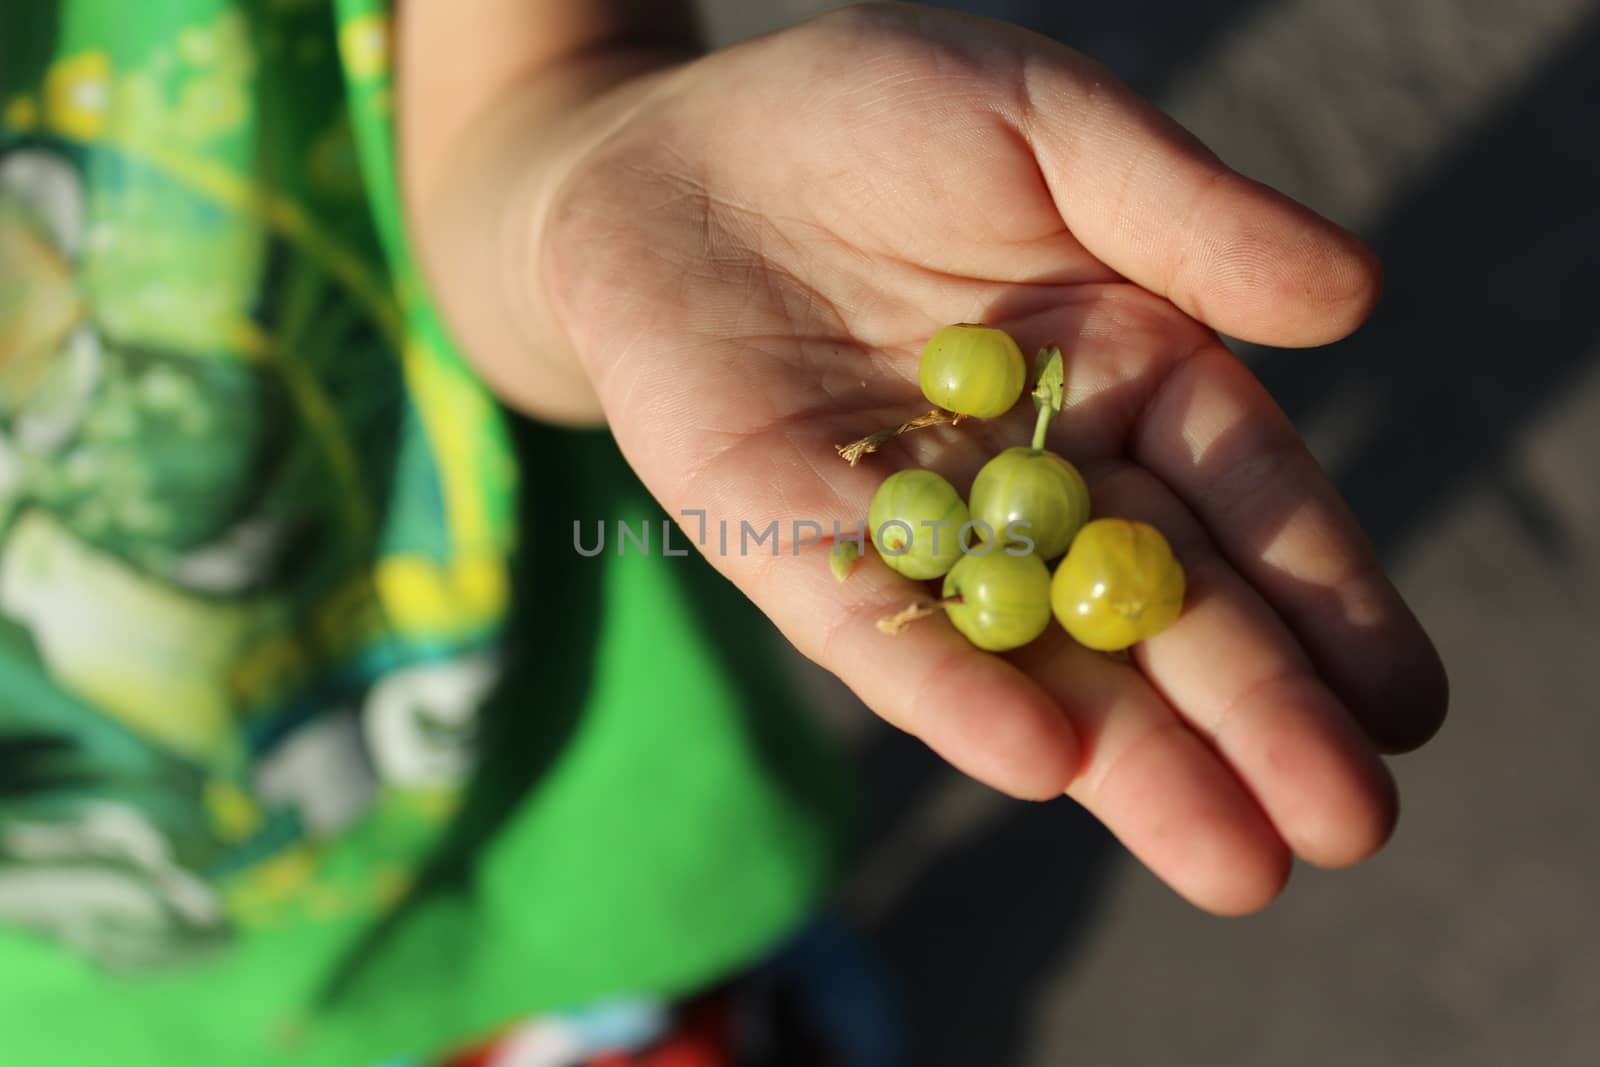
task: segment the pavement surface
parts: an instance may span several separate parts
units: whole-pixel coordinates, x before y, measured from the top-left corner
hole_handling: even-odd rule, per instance
[[[1393,844],[1370,865],[1340,874],[1300,869],[1280,903],[1245,921],[1210,918],[1179,902],[1068,801],[1038,807],[1003,800],[951,773],[919,745],[877,723],[837,687],[822,683],[829,720],[843,724],[869,785],[871,833],[845,902],[902,984],[915,1066],[1108,1065],[1587,1067],[1600,1062],[1600,833],[1594,815],[1600,708],[1593,677],[1600,653],[1600,4],[1579,0],[1082,0],[1072,3],[959,4],[1031,25],[1099,58],[1209,142],[1227,161],[1359,231],[1386,260],[1387,295],[1375,319],[1352,339],[1319,352],[1245,352],[1341,486],[1443,653],[1453,682],[1452,720],[1429,748],[1394,761],[1406,809]],[[830,4],[717,0],[704,6],[714,39],[729,42],[810,16]]]

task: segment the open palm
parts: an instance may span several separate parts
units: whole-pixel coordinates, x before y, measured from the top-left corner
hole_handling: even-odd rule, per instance
[[[1292,347],[1328,342],[1355,328],[1378,289],[1373,260],[1351,236],[1237,174],[1079,55],[1013,28],[905,7],[872,7],[834,16],[706,58],[671,75],[594,149],[558,200],[546,247],[552,301],[631,464],[670,513],[705,511],[708,555],[804,653],[841,678],[873,709],[973,776],[1020,797],[1072,796],[1094,812],[1150,867],[1196,904],[1220,912],[1252,911],[1282,887],[1291,853],[1323,866],[1355,863],[1381,845],[1394,822],[1394,788],[1378,752],[1415,746],[1437,727],[1446,699],[1439,661],[1335,492],[1286,419],[1212,330]],[[963,490],[985,458],[1027,440],[1033,413],[914,433],[851,469],[833,447],[927,408],[916,385],[917,351],[936,327],[960,320],[1003,325],[1028,351],[1055,342],[1067,353],[1068,403],[1050,442],[1089,478],[1096,512],[1146,519],[1168,534],[1190,577],[1185,613],[1172,628],[1120,660],[1078,648],[1056,628],[1022,651],[1002,657],[974,650],[940,617],[888,638],[873,623],[922,591],[870,556],[844,585],[831,577],[826,544],[794,550],[795,521],[855,529],[879,480],[900,466],[931,466]],[[759,529],[777,519],[782,544],[739,545],[740,522]]]

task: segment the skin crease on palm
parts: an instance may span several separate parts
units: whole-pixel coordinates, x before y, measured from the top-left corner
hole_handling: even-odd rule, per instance
[[[1320,468],[1263,389],[1211,331],[1294,348],[1331,342],[1358,326],[1377,298],[1378,266],[1353,236],[1237,174],[1079,54],[1010,26],[908,7],[852,9],[657,73],[546,197],[531,288],[582,368],[627,459],[668,512],[704,508],[710,521],[861,523],[878,482],[902,466],[929,466],[964,490],[986,459],[1031,437],[1031,404],[996,420],[917,431],[851,469],[833,447],[925,409],[917,385],[917,352],[939,326],[966,320],[1005,327],[1028,353],[1055,342],[1067,353],[1068,401],[1047,442],[1089,479],[1096,514],[1144,519],[1166,533],[1190,577],[1186,609],[1175,625],[1121,660],[1080,649],[1054,625],[1032,646],[999,656],[974,649],[940,616],[888,638],[873,623],[925,590],[867,555],[848,583],[835,582],[824,545],[778,555],[709,555],[803,653],[840,677],[868,706],[973,777],[1020,798],[1070,796],[1090,809],[1154,872],[1196,905],[1225,915],[1255,911],[1280,893],[1293,855],[1322,867],[1355,864],[1383,845],[1397,815],[1395,786],[1379,753],[1416,747],[1439,726],[1447,698],[1440,661]]]

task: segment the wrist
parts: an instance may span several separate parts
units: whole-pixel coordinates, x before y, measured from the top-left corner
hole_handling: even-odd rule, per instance
[[[558,307],[552,302],[549,272],[561,268],[548,253],[547,234],[563,188],[579,174],[596,149],[649,98],[655,86],[688,57],[683,51],[618,43],[550,64],[510,85],[428,160],[407,155],[407,197],[422,263],[447,325],[482,378],[504,402],[539,418],[573,425],[603,422],[601,407]]]
[[[686,54],[634,49],[587,57],[556,73],[550,82],[529,90],[520,105],[527,110],[510,118],[520,160],[501,238],[510,288],[506,295],[509,316],[524,341],[559,355],[560,368],[574,390],[581,383],[584,400],[599,419],[599,405],[585,364],[579,324],[572,322],[561,298],[563,274],[577,268],[582,249],[554,238],[569,191],[596,176],[594,161],[617,131],[667,93],[690,57]],[[618,212],[633,210],[638,206],[619,202]]]

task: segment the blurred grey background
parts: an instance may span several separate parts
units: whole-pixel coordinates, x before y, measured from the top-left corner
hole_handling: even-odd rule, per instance
[[[1245,921],[1208,918],[1178,901],[1068,801],[1038,807],[1005,801],[957,777],[923,749],[832,693],[863,767],[870,799],[867,845],[845,902],[901,983],[915,1067],[1045,1065],[1407,1065],[1586,1067],[1600,1062],[1600,833],[1593,813],[1600,732],[1594,673],[1600,658],[1600,89],[1600,6],[1588,0],[978,0],[950,5],[1027,24],[1099,59],[1205,139],[1229,162],[1358,231],[1383,255],[1387,293],[1375,320],[1347,342],[1314,352],[1245,352],[1349,498],[1444,655],[1453,683],[1452,719],[1432,746],[1394,762],[1405,802],[1399,832],[1382,856],[1355,872],[1298,871],[1284,899]],[[702,5],[719,44],[776,28],[838,5],[800,0],[712,0]]]

